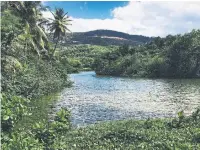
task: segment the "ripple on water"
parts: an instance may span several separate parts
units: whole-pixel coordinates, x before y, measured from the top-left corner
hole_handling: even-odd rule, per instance
[[[71,74],[70,76],[72,81],[74,81],[74,86],[71,88],[67,88],[62,92],[61,96],[61,100],[55,105],[55,109],[58,110],[62,107],[66,107],[71,110],[72,114],[72,122],[74,126],[79,126],[96,123],[100,121],[115,120],[128,119],[126,118],[144,119],[150,117],[150,118],[171,117],[176,115],[179,110],[185,110],[186,114],[190,114],[196,107],[200,105],[200,79],[152,79],[154,80],[146,79],[135,79],[115,77],[110,77],[96,76],[94,72],[82,72],[78,74]]]

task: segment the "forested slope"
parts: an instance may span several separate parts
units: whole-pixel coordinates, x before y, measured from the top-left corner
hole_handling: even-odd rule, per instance
[[[42,138],[46,135],[45,139],[50,137],[46,131],[47,122],[44,123],[42,127],[35,125],[36,121],[26,130],[20,122],[25,117],[34,118],[35,114],[31,114],[32,110],[41,111],[32,104],[35,103],[41,103],[41,97],[46,96],[59,91],[65,87],[69,87],[71,83],[68,79],[69,68],[65,65],[69,63],[65,59],[59,58],[54,56],[54,43],[48,41],[44,28],[45,18],[43,18],[41,11],[45,9],[41,2],[20,2],[18,1],[14,2],[1,2],[1,149],[8,150],[40,149],[45,149],[44,142]],[[18,123],[19,128],[15,128]],[[36,118],[39,119],[48,119],[46,118]],[[64,115],[68,117],[68,113]],[[65,126],[69,126],[65,122]],[[54,128],[56,124],[54,121]],[[67,112],[63,110],[63,112]]]
[[[200,30],[194,30],[191,32],[183,35],[179,35],[173,36],[170,35],[165,38],[156,37],[152,42],[143,45],[131,47],[127,45],[122,46],[112,52],[108,52],[104,54],[99,58],[96,59],[94,66],[94,68],[97,74],[111,75],[120,76],[134,76],[157,77],[172,77],[176,78],[179,77],[183,78],[192,77],[200,77]]]
[[[147,37],[140,35],[132,35],[125,33],[109,30],[93,30],[95,31],[83,32],[75,32],[71,34],[68,34],[68,39],[67,43],[72,44],[88,44],[105,46],[114,45],[121,45],[126,44],[133,45],[137,45],[152,41],[153,38],[151,37]]]

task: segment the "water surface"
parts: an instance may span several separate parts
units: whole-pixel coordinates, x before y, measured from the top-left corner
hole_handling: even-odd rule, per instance
[[[74,84],[73,88],[67,88],[63,91],[61,95],[61,99],[56,105],[55,109],[57,110],[61,107],[65,107],[71,110],[72,114],[72,121],[73,125],[78,126],[97,123],[100,121],[117,120],[133,118],[138,119],[152,118],[171,117],[176,116],[177,112],[183,109],[187,115],[194,111],[197,106],[200,106],[200,79],[152,79],[136,78],[138,79],[104,76],[97,76],[95,72],[89,71],[91,72],[83,72],[76,74],[71,74],[70,77]]]

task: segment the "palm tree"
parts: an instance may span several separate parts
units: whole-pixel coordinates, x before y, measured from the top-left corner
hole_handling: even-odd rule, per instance
[[[67,26],[72,24],[68,23],[71,21],[73,21],[69,19],[69,16],[67,16],[67,12],[66,14],[63,9],[59,8],[57,8],[55,12],[56,13],[51,12],[53,15],[54,19],[50,19],[52,22],[47,25],[49,25],[49,29],[52,34],[53,31],[53,40],[57,39],[56,40],[56,42],[52,55],[53,57],[54,54],[58,43],[64,36],[65,38],[66,32],[67,31],[71,32],[68,28]]]
[[[22,19],[22,23],[23,23],[25,27],[24,30],[24,34],[20,35],[23,36],[24,36],[26,40],[24,41],[29,41],[37,52],[39,56],[40,54],[39,48],[40,50],[43,49],[44,51],[45,42],[47,45],[48,40],[44,31],[43,24],[48,22],[47,21],[47,20],[43,18],[41,11],[46,9],[46,8],[42,6],[41,2],[37,1],[26,1],[22,2],[18,1],[19,2],[9,2],[9,5],[12,7],[15,14],[16,15],[17,15]]]

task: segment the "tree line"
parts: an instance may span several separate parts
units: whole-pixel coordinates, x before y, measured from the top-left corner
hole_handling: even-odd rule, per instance
[[[98,58],[96,59],[93,67],[97,74],[111,75],[120,76],[127,76],[134,77],[132,76],[153,77],[162,77],[179,78],[183,78],[200,77],[200,30],[193,30],[192,32],[181,35],[174,35],[176,36],[169,35],[164,38],[157,37],[151,42],[141,45],[132,47],[128,45],[124,45],[115,50],[111,52],[107,52],[103,54]]]

